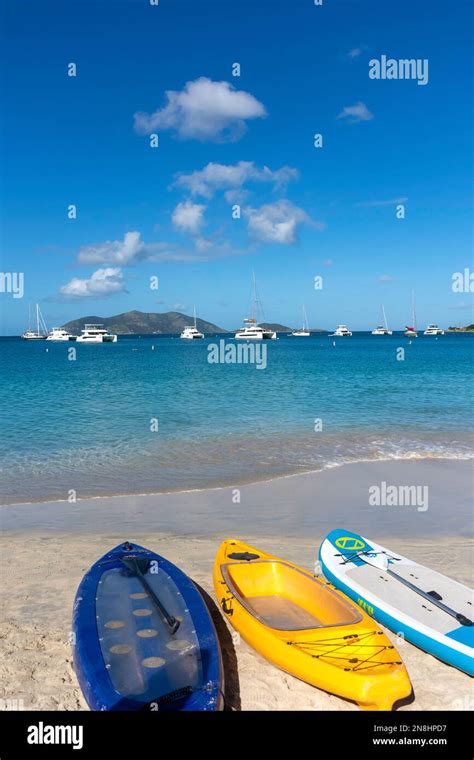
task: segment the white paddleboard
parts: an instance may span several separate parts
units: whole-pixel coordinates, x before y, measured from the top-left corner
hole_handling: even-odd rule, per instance
[[[473,676],[474,672],[474,595],[471,589],[441,574],[421,565],[353,532],[342,529],[335,529],[324,539],[319,552],[321,567],[326,578],[380,622],[412,643],[447,663]]]

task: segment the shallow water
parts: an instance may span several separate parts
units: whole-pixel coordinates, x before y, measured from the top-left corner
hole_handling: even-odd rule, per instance
[[[68,361],[70,345],[0,339],[1,387],[0,391],[1,425],[0,455],[2,463],[0,493],[1,503],[68,498],[68,490],[75,489],[81,497],[121,493],[142,493],[250,481],[287,473],[320,469],[351,461],[436,457],[465,459],[473,456],[472,415],[473,388],[472,379],[474,336],[467,334],[448,334],[437,338],[421,336],[410,343],[401,334],[378,337],[360,333],[348,339],[333,339],[325,335],[299,339],[285,336],[267,343],[267,367],[258,371],[254,365],[208,363],[208,347],[221,337],[194,342],[159,336],[120,338],[116,344],[77,346],[77,360]],[[405,348],[405,361],[397,361],[397,348]]]

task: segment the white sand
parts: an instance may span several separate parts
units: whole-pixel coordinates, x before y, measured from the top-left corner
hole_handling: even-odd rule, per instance
[[[346,526],[357,530],[358,524],[370,522],[370,513],[361,501],[364,483],[376,483],[381,471],[376,467],[352,465],[339,469],[330,489],[332,472],[298,477],[244,487],[240,493],[247,506],[229,506],[229,490],[110,500],[93,500],[75,505],[58,504],[5,507],[0,514],[3,528],[0,637],[3,654],[0,664],[0,698],[22,700],[25,710],[88,709],[74,675],[69,641],[73,600],[79,581],[92,563],[108,549],[128,539],[153,549],[181,567],[214,599],[212,584],[212,562],[220,540],[233,535],[304,566],[311,567],[324,531],[341,523],[331,517],[334,510],[347,515]],[[381,524],[379,512],[373,519],[376,528],[361,531],[416,560],[469,585],[473,561],[468,538],[458,533],[467,533],[466,490],[468,499],[470,468],[456,468],[457,480],[451,481],[448,525],[451,529],[459,521],[458,531],[447,531],[441,536],[443,525],[427,512],[404,513],[398,532],[392,526],[397,514]],[[355,710],[357,706],[322,692],[274,668],[243,642],[235,642],[216,606],[213,610],[223,650],[226,678],[226,697],[230,708],[248,710],[310,709]],[[470,709],[474,707],[473,680],[407,643],[399,642],[389,633],[402,654],[413,684],[415,699],[401,710]],[[433,511],[442,517],[440,505],[445,498],[453,463],[438,463],[430,470],[421,462],[383,463],[385,481],[410,483],[428,481],[432,495]],[[335,500],[336,481],[345,500],[343,505]],[[231,526],[225,531],[225,513]],[[293,531],[287,529],[293,519]]]

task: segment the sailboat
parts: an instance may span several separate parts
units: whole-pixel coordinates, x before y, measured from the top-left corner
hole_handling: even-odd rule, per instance
[[[381,308],[382,310],[383,324],[378,326],[372,331],[372,335],[392,335],[392,331],[388,329],[388,326],[384,307],[383,304]]]
[[[276,332],[270,329],[266,329],[260,326],[257,322],[257,310],[258,302],[256,286],[256,279],[254,271],[253,274],[252,303],[252,309],[251,316],[245,319],[244,320],[244,326],[235,333],[235,339],[252,340],[257,340],[276,339],[277,337]]]
[[[185,326],[180,336],[181,339],[186,339],[190,340],[197,339],[204,339],[204,334],[200,332],[197,328],[196,317],[196,310],[194,306],[194,326]]]
[[[302,308],[303,314],[303,325],[301,329],[293,331],[291,334],[296,337],[306,337],[310,336],[309,327],[306,312],[304,304]]]
[[[416,320],[415,299],[414,292],[412,292],[412,326],[406,326],[405,330],[404,335],[411,338],[418,337],[418,333],[416,324]]]
[[[36,331],[32,330],[31,325],[31,303],[29,306],[29,312],[28,329],[20,336],[26,340],[44,340],[47,338],[48,332],[47,328],[40,310],[39,304],[37,302],[36,307]]]

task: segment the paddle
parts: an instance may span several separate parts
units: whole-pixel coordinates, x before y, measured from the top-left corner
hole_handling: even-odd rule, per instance
[[[145,589],[156,605],[171,629],[171,633],[174,634],[178,629],[181,623],[174,616],[170,615],[144,576],[137,558],[132,556],[133,557],[121,557],[121,562],[138,577]],[[145,569],[148,567],[148,560],[142,559],[142,563]]]
[[[472,626],[474,623],[461,613],[455,611],[440,601],[429,593],[424,591],[412,583],[391,570],[389,566],[388,558],[384,555],[379,553],[376,554],[368,552],[358,552],[358,557],[368,564],[376,568],[385,572],[442,610],[456,619],[461,625]]]

